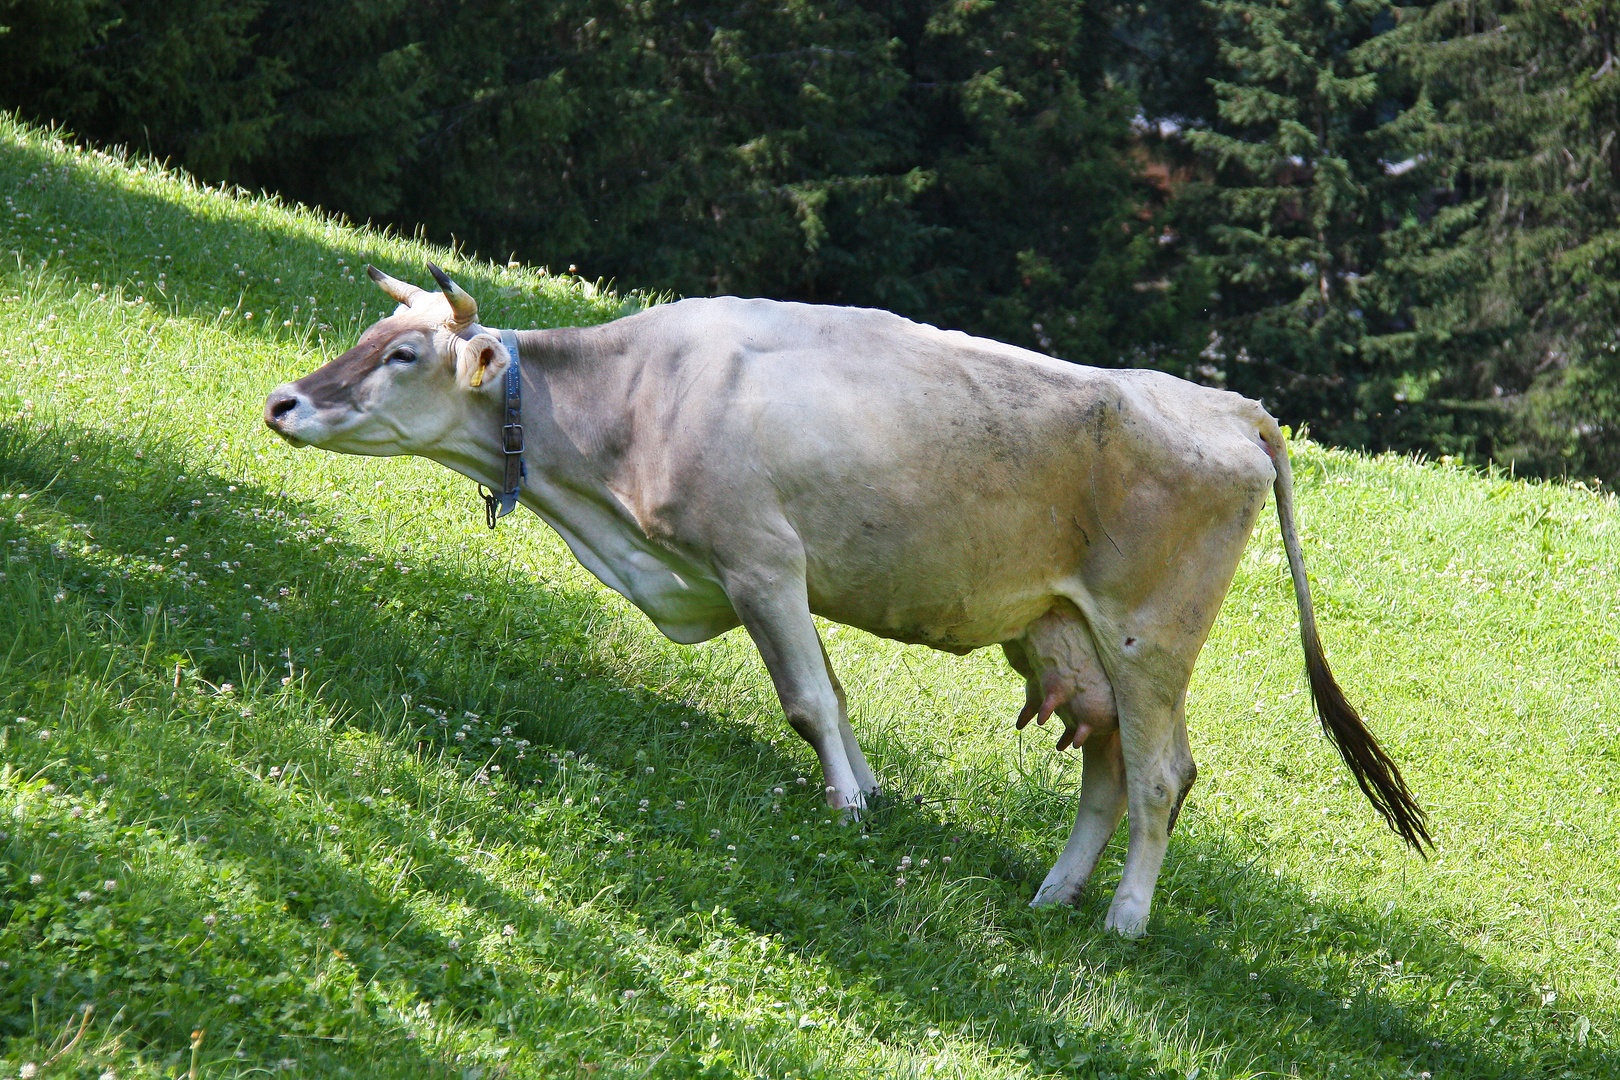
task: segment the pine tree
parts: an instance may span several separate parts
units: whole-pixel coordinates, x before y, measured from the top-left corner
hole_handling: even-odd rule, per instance
[[[284,61],[254,51],[250,25],[266,0],[169,0],[161,5],[123,0],[20,0],[6,6],[6,33],[0,35],[0,100],[14,104],[30,119],[63,121],[85,136],[105,142],[119,142],[161,157],[171,157],[208,179],[223,179],[235,163],[260,150],[273,123],[276,95],[285,86]]]
[[[945,3],[936,8],[916,46],[915,80],[936,87],[926,98],[928,167],[941,181],[921,198],[929,221],[941,230],[934,255],[953,272],[931,274],[929,308],[948,323],[1083,363],[1172,365],[1198,332],[1186,304],[1201,310],[1207,287],[1187,288],[1181,272],[1168,270],[1161,221],[1162,194],[1142,177],[1132,156],[1135,97],[1113,78],[1121,46],[1109,31],[1114,13],[1094,4],[1017,0],[997,5]]]
[[[1201,376],[1265,400],[1278,415],[1337,443],[1362,446],[1426,441],[1435,420],[1413,404],[1437,376],[1410,309],[1410,294],[1437,232],[1456,227],[1425,212],[1429,170],[1406,153],[1404,135],[1421,103],[1402,99],[1371,46],[1395,21],[1384,0],[1223,0],[1210,6],[1223,74],[1213,82],[1218,112],[1212,123],[1190,129],[1185,138],[1204,157],[1209,178],[1186,187],[1179,204],[1179,224],[1195,257],[1204,259],[1217,284],[1212,310],[1214,332]]]
[[[1426,304],[1419,316],[1449,335],[1456,359],[1450,392],[1487,403],[1517,419],[1522,445],[1501,447],[1500,455],[1539,471],[1620,477],[1620,344],[1615,333],[1620,287],[1620,65],[1616,44],[1620,4],[1610,0],[1571,3],[1456,0],[1410,11],[1387,43],[1388,55],[1403,66],[1431,106],[1427,122],[1411,132],[1413,145],[1441,174],[1443,190],[1465,223],[1433,256],[1459,269],[1451,295]]]

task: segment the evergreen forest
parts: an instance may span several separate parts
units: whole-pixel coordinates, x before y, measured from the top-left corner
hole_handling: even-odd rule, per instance
[[[1255,0],[279,0],[0,0],[0,105],[99,145],[122,144],[216,181],[268,192],[491,256],[678,295],[730,293],[879,307],[1089,364],[1149,366],[1262,399],[1280,419],[1336,446],[1420,452],[1570,479],[1620,480],[1620,63],[1615,52],[1620,0]]]

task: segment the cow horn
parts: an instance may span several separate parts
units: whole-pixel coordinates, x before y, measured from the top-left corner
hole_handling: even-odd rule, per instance
[[[427,266],[450,304],[453,314],[453,318],[447,327],[452,330],[460,330],[476,322],[478,311],[476,301],[449,278],[445,271],[430,261]]]
[[[413,298],[422,293],[421,289],[411,284],[392,277],[373,266],[368,264],[366,270],[369,277],[388,295],[398,303],[408,306],[412,303]]]

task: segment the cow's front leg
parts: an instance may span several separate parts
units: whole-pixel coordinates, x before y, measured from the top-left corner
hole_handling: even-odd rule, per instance
[[[848,718],[847,696],[832,666],[823,643],[822,653],[825,669],[838,701],[839,709],[839,727],[841,739],[849,763],[863,797],[869,798],[879,792],[879,784],[868,764],[859,746]]]
[[[1084,759],[1079,805],[1075,823],[1065,847],[1031,902],[1031,906],[1038,907],[1072,902],[1090,878],[1104,848],[1114,833],[1126,808],[1125,770],[1118,730],[1095,733],[1082,744]]]
[[[865,792],[876,785],[857,746],[852,761],[849,749],[855,744],[845,716],[842,691],[834,679],[808,606],[804,579],[747,574],[730,578],[725,585],[733,607],[756,645],[769,672],[789,724],[814,749],[822,767],[824,788],[829,805],[856,814],[865,807]]]

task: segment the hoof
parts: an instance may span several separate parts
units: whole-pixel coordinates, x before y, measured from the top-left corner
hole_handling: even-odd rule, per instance
[[[1061,879],[1055,882],[1049,880],[1043,883],[1029,903],[1029,907],[1037,909],[1065,905],[1073,905],[1083,888],[1083,882],[1068,882]]]
[[[1145,910],[1139,914],[1122,912],[1117,906],[1110,910],[1105,923],[1105,930],[1111,931],[1128,940],[1138,939],[1145,935],[1149,919],[1148,914]]]

